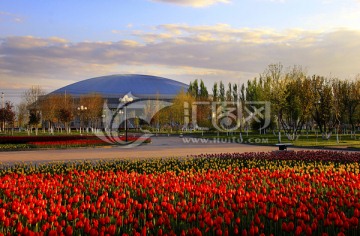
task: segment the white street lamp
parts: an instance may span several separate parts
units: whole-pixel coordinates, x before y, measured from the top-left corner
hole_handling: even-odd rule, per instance
[[[123,103],[124,103],[125,117],[125,139],[126,143],[128,141],[127,128],[127,107],[128,103],[133,101],[133,97],[131,97],[126,94],[124,97],[119,99],[120,102]]]
[[[82,116],[83,112],[87,111],[88,108],[85,106],[82,105],[76,109],[80,112],[80,135],[82,131]]]

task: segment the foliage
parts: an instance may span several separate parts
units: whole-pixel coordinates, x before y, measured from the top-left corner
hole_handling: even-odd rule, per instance
[[[72,95],[64,94],[49,94],[51,95],[42,96],[39,100],[38,105],[39,103],[39,108],[41,112],[43,123],[47,122],[47,126],[49,129],[58,128],[60,129],[65,128],[66,131],[68,131],[68,123],[72,120],[74,112],[73,99]]]
[[[220,81],[219,86],[219,101],[223,102],[224,100],[225,102],[225,89],[224,85],[222,81]]]
[[[28,115],[28,111],[27,108],[26,103],[22,102],[21,103],[17,105],[16,114],[16,118],[18,123],[18,127],[24,128],[28,123],[28,119],[29,119]]]
[[[203,101],[207,100],[206,101],[209,99],[209,95],[206,87],[203,81],[201,79],[200,83],[199,98],[198,100]]]
[[[13,110],[13,105],[8,101],[6,102],[4,107],[0,109],[0,114],[1,130],[4,130],[6,125],[7,124],[14,125],[15,116],[15,112]]]
[[[32,87],[24,92],[23,97],[24,102],[28,107],[28,109],[36,109],[39,107],[37,107],[39,99],[46,94],[44,90],[41,87],[37,86],[32,86]]]
[[[218,101],[219,92],[218,90],[218,86],[217,82],[215,82],[212,89],[213,95],[212,93],[213,99],[214,102]]]
[[[192,118],[187,116],[188,120],[186,122],[185,115],[185,108],[189,110],[189,112],[192,108],[191,109],[192,104],[194,101],[194,97],[189,94],[190,93],[185,93],[184,91],[180,91],[175,97],[173,101],[173,105],[170,108],[169,113],[171,114],[171,118],[170,121],[172,121],[174,125],[173,126],[175,130],[177,130],[181,129],[186,126],[188,126],[191,119]],[[187,124],[184,123],[187,122]]]
[[[67,123],[71,121],[73,117],[72,118],[72,113],[70,109],[67,109],[63,108],[58,111],[59,122],[60,121],[64,123]]]
[[[280,122],[289,139],[293,140],[297,139],[306,122],[311,118],[311,108],[313,107],[312,102],[308,102],[313,100],[313,94],[311,90],[311,85],[310,81],[306,79],[302,71],[295,68],[290,73],[286,74],[288,81],[285,87],[285,102],[278,112]]]
[[[35,109],[31,109],[29,112],[29,125],[32,125],[37,126],[40,122],[41,118],[40,113],[39,111]]]
[[[85,113],[84,111],[83,117],[85,121],[89,126],[94,128],[98,128],[101,120],[101,116],[103,111],[104,98],[99,94],[94,93],[92,94],[85,95],[80,97],[79,106],[82,105],[87,107],[87,109]]]
[[[234,83],[232,89],[232,101],[237,102],[238,102],[238,95],[239,97],[238,92],[238,87],[236,83]]]
[[[191,81],[188,89],[188,92],[192,97],[197,98],[199,93],[199,88],[198,81],[196,78],[192,83]]]
[[[323,138],[328,138],[328,133],[332,131],[336,124],[333,102],[334,98],[332,95],[332,88],[329,80],[327,80],[323,77],[317,76],[314,75],[311,80],[314,96],[315,94],[313,113],[313,118],[317,125],[323,135]]]
[[[212,101],[217,102],[228,102],[232,101],[239,102],[242,109],[242,118],[240,120],[240,130],[251,128],[255,130],[261,129],[260,132],[265,134],[270,129],[279,131],[284,130],[288,139],[295,141],[303,129],[311,130],[318,129],[323,139],[328,140],[334,132],[338,133],[344,130],[350,130],[354,133],[359,126],[360,122],[360,79],[359,75],[355,80],[340,80],[336,78],[329,78],[316,75],[308,76],[303,68],[297,65],[284,69],[281,63],[276,64],[270,64],[259,76],[240,85],[229,83],[226,90],[222,81],[214,83],[212,90]],[[257,119],[246,119],[253,114],[246,108],[252,107],[260,110],[263,102],[271,102],[271,112],[270,116],[264,117],[257,117]],[[190,84],[189,92],[196,97],[199,93],[194,91],[197,87],[197,80]],[[266,120],[269,121],[269,125],[262,131]]]
[[[233,101],[232,95],[233,95],[231,82],[228,83],[228,88],[226,92],[226,101],[230,102]]]

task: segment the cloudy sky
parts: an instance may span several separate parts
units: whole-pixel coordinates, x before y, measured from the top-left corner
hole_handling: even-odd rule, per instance
[[[7,99],[17,102],[23,91],[33,86],[40,86],[48,92],[77,81],[104,75],[129,73],[157,75],[178,80],[187,83],[195,79],[202,79],[210,88],[214,81],[241,83],[258,75],[270,64],[280,62],[286,67],[300,64],[308,73],[345,79],[353,79],[360,71],[360,0],[119,0],[75,0],[0,0],[0,92],[4,92]]]

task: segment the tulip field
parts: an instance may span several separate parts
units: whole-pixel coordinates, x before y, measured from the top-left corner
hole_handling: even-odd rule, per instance
[[[284,151],[264,153],[239,153],[195,156],[184,158],[167,158],[157,159],[84,161],[60,163],[0,165],[0,235],[359,235],[360,199],[360,152],[299,151],[295,152]]]

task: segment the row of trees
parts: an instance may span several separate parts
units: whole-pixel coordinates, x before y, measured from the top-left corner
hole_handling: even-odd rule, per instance
[[[269,118],[273,121],[272,124],[277,124],[278,130],[283,129],[290,139],[296,139],[303,129],[317,128],[324,139],[328,139],[333,132],[339,133],[343,130],[349,130],[354,133],[356,128],[360,123],[360,77],[353,80],[343,80],[315,75],[309,77],[301,66],[295,66],[285,71],[280,63],[269,66],[259,77],[247,82],[245,90],[245,100],[250,101],[270,101],[272,114]]]
[[[1,130],[14,127],[25,128],[31,132],[34,128],[36,135],[40,126],[44,132],[47,127],[49,131],[53,133],[54,129],[63,130],[70,133],[70,122],[74,121],[75,117],[78,118],[77,122],[82,122],[82,124],[77,124],[95,128],[100,128],[104,98],[98,94],[89,94],[75,98],[67,94],[51,94],[47,95],[40,87],[32,87],[24,93],[22,101],[16,108],[8,101],[5,103],[5,107],[0,110],[0,114]],[[86,107],[86,110],[78,110],[80,106]]]
[[[316,75],[309,76],[301,66],[294,66],[285,70],[281,64],[271,64],[259,76],[242,84],[230,83],[225,86],[222,81],[214,83],[212,89],[212,95],[209,95],[208,90],[202,81],[196,80],[190,83],[188,91],[182,91],[175,97],[173,106],[164,109],[154,117],[153,121],[165,126],[174,124],[179,127],[184,127],[196,119],[198,126],[210,128],[214,126],[211,121],[214,112],[208,102],[214,102],[219,103],[232,102],[241,104],[243,118],[239,123],[240,130],[247,128],[258,129],[264,127],[266,121],[270,124],[265,128],[285,132],[289,139],[294,140],[305,130],[315,129],[321,133],[324,139],[328,139],[332,133],[337,133],[344,131],[355,132],[360,123],[360,77],[350,80],[343,80]],[[249,104],[260,109],[262,102],[270,102],[271,112],[258,119],[243,119],[250,114],[245,108]],[[192,104],[197,104],[195,117],[191,116]]]
[[[66,94],[53,94],[41,97],[37,102],[30,106],[30,115],[34,112],[40,112],[41,120],[43,124],[43,128],[47,127],[50,130],[56,129],[60,130],[64,129],[68,132],[71,132],[70,122],[74,121],[75,117],[78,117],[79,126],[84,126],[91,127],[95,129],[100,128],[102,111],[104,100],[102,96],[98,94],[91,94],[80,96],[80,98],[74,98],[70,95]],[[82,105],[83,109],[80,109]]]

